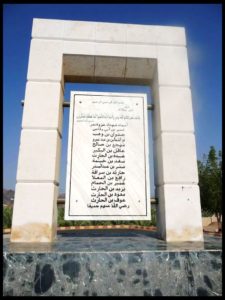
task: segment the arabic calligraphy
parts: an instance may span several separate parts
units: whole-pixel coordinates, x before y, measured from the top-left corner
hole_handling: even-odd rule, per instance
[[[147,97],[145,94],[119,93],[84,92],[74,92],[71,95],[71,105],[69,121],[66,191],[65,212],[65,220],[127,220],[134,219],[136,220],[149,218],[149,189],[148,142]]]
[[[126,185],[125,156],[125,131],[127,124],[122,123],[94,122],[90,124],[92,132],[92,166],[91,197],[91,201],[87,205],[88,208],[98,208],[102,209],[107,208],[129,208],[129,205],[127,204],[125,199]]]
[[[138,179],[142,176],[144,169],[140,162],[134,166],[132,164],[137,157],[136,153],[143,153],[143,145],[142,141],[144,136],[142,131],[143,121],[143,109],[142,102],[139,97],[119,96],[84,96],[82,95],[75,98],[73,114],[71,112],[71,117],[74,118],[72,138],[72,152],[71,159],[74,167],[70,169],[71,179],[67,185],[71,188],[69,191],[71,199],[69,209],[71,217],[81,216],[82,218],[92,216],[100,217],[125,216],[137,215],[136,208],[140,209],[140,201],[143,197],[139,195],[143,189],[134,190],[133,185],[135,181],[134,174],[139,174]],[[137,137],[137,145],[135,140],[133,140],[132,136]],[[141,182],[139,186],[145,184]]]

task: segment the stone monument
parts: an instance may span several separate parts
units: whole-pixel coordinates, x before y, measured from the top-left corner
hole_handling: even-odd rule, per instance
[[[34,19],[32,33],[20,144],[11,239],[4,235],[3,286],[4,296],[183,296],[209,296],[222,295],[222,254],[220,238],[205,235],[205,244],[203,238],[192,105],[185,34],[184,28],[177,27]],[[57,206],[63,111],[65,82],[114,83],[147,85],[152,89],[154,161],[156,196],[158,200],[157,230],[161,240],[155,231],[97,230],[86,230],[63,233],[59,232],[56,240],[57,224]],[[145,94],[91,93],[75,91],[71,92],[66,191],[65,219],[104,220],[150,220],[150,184],[149,180],[147,106]]]
[[[55,239],[57,226],[57,204],[62,130],[64,82],[73,82],[139,84],[151,86],[154,106],[153,117],[156,196],[158,200],[158,222],[157,227],[161,238],[167,241],[203,241],[203,235],[198,180],[197,163],[193,115],[185,32],[184,28],[180,27],[140,25],[58,20],[33,19],[33,23],[23,115],[17,175],[11,237],[11,242],[50,242]],[[140,190],[143,194],[143,162],[140,162]],[[137,194],[142,206],[144,199],[141,194]],[[125,199],[128,206],[132,203]],[[82,151],[75,147],[75,151]],[[144,147],[142,143],[140,150]]]

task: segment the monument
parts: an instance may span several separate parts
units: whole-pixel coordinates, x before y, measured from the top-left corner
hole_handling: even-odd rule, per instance
[[[205,236],[205,246],[203,246],[203,237],[192,104],[185,33],[184,28],[178,27],[35,19],[33,23],[23,115],[12,225],[11,239],[4,237],[3,285],[4,295],[83,296],[189,296],[222,295],[221,266],[221,239]],[[152,93],[152,102],[155,189],[158,200],[157,213],[157,232],[125,231],[76,231],[72,233],[57,233],[57,209],[64,100],[64,82],[140,84],[150,86]],[[101,93],[75,92],[71,93],[67,170],[65,220],[150,220],[150,192],[148,152],[147,102],[145,94]]]
[[[64,82],[115,83],[148,85],[152,90],[152,94],[154,109],[153,114],[155,177],[156,195],[158,199],[157,216],[157,225],[159,236],[166,241],[203,241],[203,236],[198,179],[196,150],[189,74],[185,32],[183,27],[138,25],[56,20],[34,19],[33,23],[23,115],[19,154],[11,237],[11,242],[51,242],[56,238],[57,218],[57,205],[63,111]],[[144,193],[143,162],[140,161],[140,181],[140,193]],[[140,199],[141,206],[144,202],[143,195],[136,194]],[[89,147],[90,151],[89,155],[93,158],[93,148]],[[83,151],[75,146],[75,151]],[[75,206],[70,208],[74,214]],[[132,203],[125,199],[128,206]],[[132,216],[135,210],[130,208]],[[140,150],[144,147],[141,141]],[[75,186],[70,192],[74,193]],[[132,186],[130,181],[128,189]],[[96,210],[92,209],[94,215]],[[139,193],[138,188],[135,192]]]

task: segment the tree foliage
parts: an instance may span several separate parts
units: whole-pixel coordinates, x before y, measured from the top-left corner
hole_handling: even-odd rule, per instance
[[[12,207],[11,207],[7,206],[9,207],[4,207],[3,214],[3,227],[4,229],[9,228],[11,228],[12,218],[12,211],[13,211]]]
[[[218,156],[215,149],[212,145],[208,154],[203,156],[203,161],[198,161],[199,181],[200,193],[202,210],[208,213],[215,214],[218,222],[218,226],[220,226],[221,219],[222,213],[222,152],[218,150]]]
[[[120,220],[118,221],[114,220],[104,221],[92,221],[94,220],[88,221],[87,220],[81,221],[68,221],[64,220],[64,207],[60,207],[59,209],[58,207],[58,226],[80,226],[99,225],[131,225],[150,226],[156,226],[156,210],[155,208],[151,208],[151,216],[152,216],[151,220],[147,220],[133,221],[135,220],[129,221],[124,221]]]
[[[156,209],[154,208],[151,209],[152,220],[140,221],[89,221],[68,221],[64,220],[64,207],[58,207],[58,226],[76,226],[83,225],[81,226],[95,225],[120,225],[118,224],[133,225],[149,226],[153,225],[156,226]],[[4,229],[9,228],[11,228],[13,207],[4,207],[3,212],[3,227]]]

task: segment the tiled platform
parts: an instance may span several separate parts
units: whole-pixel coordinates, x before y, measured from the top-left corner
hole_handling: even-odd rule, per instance
[[[158,239],[155,232],[150,232],[119,230],[87,230],[58,234],[58,240],[52,244],[9,244],[9,236],[4,236],[4,263],[3,267],[4,283],[4,295],[26,295],[37,296],[68,295],[111,296],[120,295],[139,296],[156,295],[181,295],[192,296],[199,295],[218,296],[222,294],[222,243],[221,238],[204,235],[205,243],[178,243],[168,244]]]

